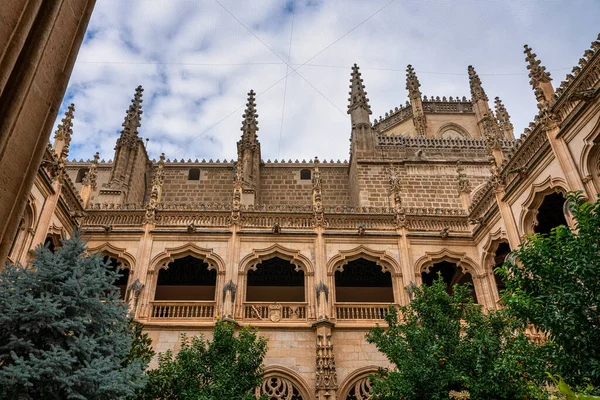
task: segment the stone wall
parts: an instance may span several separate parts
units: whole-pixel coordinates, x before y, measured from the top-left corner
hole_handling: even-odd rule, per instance
[[[234,171],[230,164],[204,166],[200,165],[181,166],[165,165],[165,182],[162,192],[162,201],[166,203],[231,203],[233,194],[233,188],[232,184],[234,177]],[[188,175],[190,168],[200,168],[200,180],[188,180]]]
[[[404,207],[460,208],[462,205],[457,187],[457,180],[456,165],[450,164],[424,164],[412,164],[396,166],[397,172],[401,180],[401,193],[402,203]],[[390,207],[389,174],[386,170],[389,166],[381,164],[365,164],[359,163],[357,170],[360,192],[360,206]],[[465,172],[473,189],[485,181],[489,173],[485,166],[474,165],[469,167],[465,166]]]
[[[142,143],[138,143],[137,146],[138,146],[131,174],[129,190],[127,197],[127,202],[132,203],[141,204],[144,202],[146,194],[146,190],[149,185],[147,174],[147,166],[148,160],[146,152]]]

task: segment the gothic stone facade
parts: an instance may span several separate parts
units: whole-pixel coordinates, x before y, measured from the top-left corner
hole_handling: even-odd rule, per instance
[[[54,247],[76,227],[82,229],[92,251],[101,252],[121,265],[126,276],[118,283],[136,318],[144,323],[157,351],[177,350],[180,333],[209,335],[217,317],[231,318],[242,326],[251,324],[269,339],[265,380],[260,390],[274,399],[369,399],[368,374],[389,362],[363,339],[369,328],[382,321],[389,304],[407,304],[414,285],[429,284],[438,270],[447,284],[472,282],[476,300],[489,310],[499,307],[498,289],[503,284],[492,271],[528,232],[546,232],[558,223],[573,223],[563,208],[565,191],[581,190],[588,199],[595,199],[600,189],[600,41],[594,41],[572,72],[555,89],[548,73],[527,45],[524,53],[540,112],[516,140],[507,110],[497,97],[492,107],[474,68],[467,68],[472,98],[422,97],[414,68],[407,67],[408,102],[371,121],[371,111],[358,66],[352,68],[348,113],[352,116],[350,161],[262,161],[254,92],[249,93],[236,160],[150,160],[140,137],[143,89],[139,86],[126,116],[113,161],[67,161],[74,107],[70,107],[46,153],[9,256],[12,261],[27,262],[31,249],[42,242]]]

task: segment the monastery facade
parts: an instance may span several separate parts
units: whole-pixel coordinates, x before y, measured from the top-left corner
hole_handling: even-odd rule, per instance
[[[389,306],[409,303],[415,285],[430,284],[439,271],[447,285],[472,283],[474,300],[490,310],[500,307],[498,292],[504,283],[493,271],[528,233],[546,233],[559,223],[573,224],[563,200],[567,191],[580,190],[593,201],[600,191],[600,36],[556,89],[549,74],[529,47],[525,46],[526,64],[540,111],[522,134],[516,136],[507,111],[499,98],[491,102],[474,68],[469,65],[470,98],[422,97],[417,74],[409,64],[406,79],[409,101],[374,120],[358,65],[352,66],[348,112],[351,117],[349,161],[306,160],[293,162],[262,160],[255,93],[250,90],[242,123],[237,160],[198,161],[150,160],[141,137],[143,89],[138,86],[125,118],[112,161],[67,161],[75,106],[70,106],[46,152],[9,255],[10,261],[26,263],[31,257],[31,249],[42,243],[54,249],[77,228],[82,230],[92,252],[100,252],[122,267],[124,275],[117,283],[135,318],[144,324],[157,352],[178,349],[180,333],[209,335],[217,317],[231,319],[241,326],[253,325],[269,340],[265,379],[260,392],[278,400],[369,399],[369,374],[389,364],[385,357],[364,340],[369,329],[382,322]]]

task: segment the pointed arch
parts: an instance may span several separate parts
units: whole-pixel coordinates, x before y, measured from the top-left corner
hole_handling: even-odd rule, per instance
[[[350,250],[341,250],[327,262],[327,269],[328,275],[333,275],[335,271],[343,271],[343,267],[350,262],[358,259],[363,258],[376,263],[381,267],[383,272],[390,272],[394,276],[402,276],[401,268],[399,262],[386,251],[380,251],[371,249],[363,245],[362,245]]]
[[[501,243],[509,243],[507,234],[505,230],[500,227],[492,233],[488,234],[483,249],[481,256],[481,260],[480,264],[485,273],[488,269],[492,264],[489,263],[493,260],[494,255],[498,248]]]
[[[528,195],[528,196],[521,206],[520,223],[520,229],[521,235],[532,234],[537,223],[538,209],[542,204],[546,196],[553,193],[559,193],[565,195],[567,191],[567,185],[564,179],[547,176],[545,180],[537,184],[533,184]],[[568,218],[566,222],[570,222]]]
[[[444,248],[437,252],[427,252],[415,262],[415,272],[416,276],[420,276],[422,272],[429,272],[429,268],[438,262],[447,261],[453,263],[465,273],[470,273],[473,277],[480,276],[483,272],[474,260],[467,256],[464,252],[460,253],[452,251],[446,248]]]
[[[450,123],[443,124],[438,130],[436,137],[443,138],[456,138],[453,133],[452,136],[448,136],[448,133],[452,132],[452,131],[457,133],[463,137],[461,138],[471,138],[471,136],[465,128],[453,122],[448,122]],[[442,136],[446,133],[447,135],[446,137]]]
[[[248,270],[254,268],[263,261],[269,259],[276,257],[288,261],[295,266],[297,270],[302,270],[308,276],[314,276],[314,268],[309,258],[303,255],[300,250],[295,250],[284,247],[278,244],[275,244],[267,248],[261,249],[255,249],[241,260],[239,264],[239,274],[247,274]]]
[[[304,379],[298,373],[291,369],[280,365],[271,365],[264,368],[263,383],[273,378],[287,381],[293,385],[302,397],[303,400],[309,400],[313,398],[312,393],[314,393]],[[261,392],[263,384],[261,387],[257,388],[257,396],[264,393]],[[281,400],[287,400],[285,397]]]
[[[584,182],[589,185],[589,190],[595,192],[596,194],[600,193],[600,114],[598,114],[596,122],[593,129],[590,132],[587,137],[584,138],[584,146],[580,155],[579,164],[582,174]],[[589,196],[593,198],[595,196]]]
[[[342,382],[340,385],[339,395],[338,399],[342,400],[346,400],[354,386],[362,380],[367,379],[370,375],[378,372],[379,367],[373,365],[369,365],[358,369],[349,374]]]
[[[122,268],[127,269],[133,272],[136,264],[134,256],[127,252],[126,248],[120,248],[108,242],[98,246],[88,249],[88,252],[93,253],[103,253],[104,255],[113,256],[121,264]]]
[[[169,264],[177,259],[189,256],[194,256],[202,259],[209,265],[209,269],[216,269],[218,274],[223,274],[225,271],[225,263],[222,258],[211,249],[200,247],[192,243],[188,243],[179,247],[167,248],[162,252],[158,254],[151,260],[148,272],[151,273],[156,273],[161,269],[167,269]]]

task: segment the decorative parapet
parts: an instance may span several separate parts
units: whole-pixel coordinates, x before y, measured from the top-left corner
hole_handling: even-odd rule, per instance
[[[389,111],[384,117],[380,116],[379,118],[374,120],[373,128],[379,132],[384,131],[391,127],[411,118],[413,115],[413,111],[411,106],[408,104],[405,106],[401,106]]]
[[[444,96],[442,100],[438,97],[434,100],[432,99],[428,101],[425,96],[423,103],[423,108],[425,112],[430,113],[474,113],[473,105],[472,105],[471,101],[467,101],[463,96],[463,101],[453,101],[451,96],[448,102]]]
[[[420,136],[418,137],[411,137],[400,135],[379,135],[378,138],[379,142],[379,146],[389,146],[412,147],[422,149],[430,148],[439,149],[461,149],[486,151],[486,142],[482,139],[470,139],[448,138],[429,138]],[[504,151],[511,151],[515,146],[515,141],[507,140],[500,140],[499,143]]]

